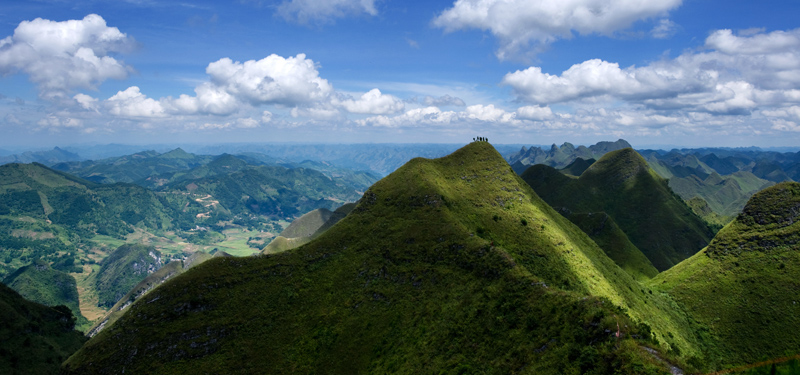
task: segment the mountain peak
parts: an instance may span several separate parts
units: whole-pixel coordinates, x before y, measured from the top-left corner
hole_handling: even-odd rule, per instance
[[[647,173],[649,166],[644,158],[631,148],[625,148],[619,150],[608,152],[588,168],[580,177],[585,177],[602,175],[609,180],[608,182],[614,181],[623,182],[642,173]]]
[[[160,155],[158,156],[161,158],[180,158],[185,159],[192,158],[195,156],[192,154],[188,153],[181,148],[179,147],[175,149]]]
[[[767,225],[776,224],[780,227],[789,226],[796,222],[800,216],[800,183],[792,182],[784,182],[763,190],[755,194],[748,202],[744,208],[740,217],[740,219],[750,221],[746,218],[751,218],[756,223],[760,225]]]

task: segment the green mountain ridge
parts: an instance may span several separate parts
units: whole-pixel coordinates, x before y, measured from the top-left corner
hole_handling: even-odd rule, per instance
[[[650,282],[651,286],[668,293],[719,341],[708,358],[713,363],[749,364],[768,358],[798,354],[800,339],[796,333],[800,328],[800,301],[798,297],[800,268],[800,254],[797,249],[800,238],[800,224],[797,220],[800,204],[800,183],[780,183],[754,195],[737,218],[720,231],[707,248],[669,270],[663,272]]]
[[[579,373],[668,373],[667,366],[643,347],[671,348],[687,357],[702,354],[685,316],[672,310],[670,300],[647,292],[603,253],[590,238],[537,197],[488,143],[475,142],[440,160],[414,159],[370,188],[351,213],[308,245],[278,254],[252,258],[211,260],[171,279],[131,306],[117,322],[103,330],[62,366],[65,373],[99,373],[120,370],[153,373],[219,372],[324,373],[396,372]],[[650,341],[650,328],[657,341]]]
[[[604,212],[611,216],[630,240],[650,261],[656,269],[663,271],[689,257],[707,245],[713,234],[707,224],[690,209],[648,165],[644,158],[630,148],[608,152],[577,178],[571,178],[546,165],[533,165],[521,176],[533,189],[540,196],[552,206],[559,208],[563,207],[574,213],[586,214],[596,212]]]

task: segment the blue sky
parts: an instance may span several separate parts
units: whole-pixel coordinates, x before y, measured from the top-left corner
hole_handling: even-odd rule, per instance
[[[351,142],[408,142],[463,143],[480,134],[497,143],[549,144],[567,141],[578,144],[625,138],[635,145],[728,146],[797,146],[800,136],[800,3],[795,1],[629,0],[502,0],[412,1],[375,0],[183,1],[52,1],[3,1],[0,18],[0,147],[8,148],[92,143]]]

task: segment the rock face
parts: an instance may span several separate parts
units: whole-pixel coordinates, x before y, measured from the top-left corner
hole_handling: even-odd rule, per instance
[[[151,274],[155,272],[163,266],[161,253],[153,247],[126,244],[121,246],[101,262],[99,271],[96,277],[96,284],[99,300],[99,305],[109,308],[115,305],[119,299],[126,295],[134,286]]]

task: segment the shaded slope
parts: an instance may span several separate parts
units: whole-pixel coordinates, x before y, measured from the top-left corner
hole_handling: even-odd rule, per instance
[[[19,269],[5,278],[2,283],[13,289],[25,299],[51,307],[61,305],[67,306],[76,318],[76,323],[81,329],[88,324],[87,319],[80,314],[79,299],[76,279],[69,274],[53,269],[45,262],[38,260],[31,264]]]
[[[77,350],[86,340],[80,332],[74,330],[74,320],[69,309],[63,306],[52,308],[26,300],[7,286],[0,284],[0,374],[50,374],[57,373],[59,366],[66,358]]]
[[[629,275],[617,267],[588,237],[539,199],[487,143],[476,143],[438,160],[415,159],[369,189],[354,211],[314,241],[298,249],[267,257],[211,260],[165,283],[138,302],[114,326],[101,332],[65,364],[66,373],[93,373],[123,368],[130,372],[183,373],[194,371],[214,372],[331,373],[445,372],[528,373],[645,373],[660,365],[630,337],[634,333],[650,336],[613,305],[617,303],[658,331],[662,344],[671,341],[686,353],[696,352],[689,329],[666,313],[666,301],[643,291]],[[624,338],[618,341],[614,337],[618,322]],[[666,331],[672,332],[675,339],[666,339]]]
[[[666,181],[658,177],[648,166],[644,159],[632,149],[628,148],[608,153],[576,179],[570,178],[547,166],[533,166],[521,176],[546,202],[555,207],[564,207],[575,213],[605,212],[614,219],[630,240],[652,263],[659,270],[664,270],[699,251],[709,242],[713,234],[704,221],[690,210],[682,200],[670,190]]]
[[[559,170],[563,173],[574,176],[579,176],[595,162],[596,160],[592,158],[589,159],[577,158],[572,163],[565,167]]]
[[[800,240],[800,183],[781,183],[754,195],[737,218],[721,230],[706,249],[653,279],[652,286],[668,292],[697,320],[708,327],[720,341],[713,358],[729,367],[800,352],[800,301],[797,294],[800,288],[800,254],[797,247]]]

